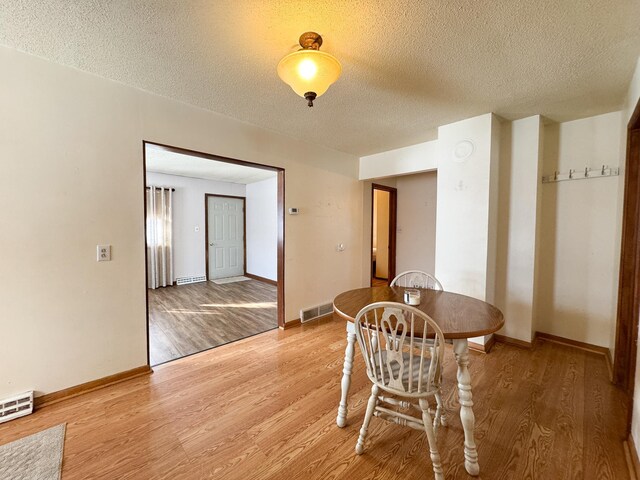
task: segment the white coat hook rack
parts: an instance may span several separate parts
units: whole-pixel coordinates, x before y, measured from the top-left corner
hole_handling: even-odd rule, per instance
[[[586,167],[582,170],[570,169],[568,173],[561,173],[557,171],[550,175],[544,175],[542,178],[542,183],[550,183],[571,180],[576,180],[614,176],[619,175],[619,169],[606,166],[607,165],[602,165],[602,167],[597,169]]]

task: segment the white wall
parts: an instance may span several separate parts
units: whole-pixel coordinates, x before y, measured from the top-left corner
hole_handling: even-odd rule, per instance
[[[431,141],[415,145],[363,157],[360,158],[359,165],[359,178],[362,180],[380,178],[434,170],[437,168],[438,152],[438,141]]]
[[[432,172],[397,177],[396,184],[398,192],[396,273],[414,269],[422,270],[431,273],[435,273],[436,212],[437,198],[437,173]]]
[[[300,206],[302,213],[296,217],[286,217],[285,296],[287,321],[296,318],[300,308],[330,300],[338,293],[362,284],[362,187],[357,178],[358,158],[278,134],[201,109],[135,89],[0,46],[0,103],[3,109],[0,133],[0,200],[6,207],[0,237],[0,263],[4,272],[0,298],[0,330],[4,334],[0,356],[0,397],[34,388],[38,394],[52,392],[146,364],[146,340],[142,141],[147,140],[286,168],[286,206]],[[96,263],[96,244],[113,244],[112,262]],[[338,242],[346,244],[345,252],[335,252]]]
[[[246,271],[251,274],[277,281],[277,176],[268,179],[246,185],[246,226],[247,258]]]
[[[490,225],[491,216],[490,207],[490,191],[498,185],[491,185],[497,166],[491,150],[500,147],[492,144],[493,131],[496,120],[493,115],[488,114],[444,126],[439,128],[439,153],[437,185],[436,264],[436,276],[448,290],[485,300],[493,295],[493,285],[488,284],[488,261],[491,255],[490,247],[497,225]],[[454,159],[454,150],[460,141],[472,141],[475,146],[472,154],[463,160]]]
[[[362,179],[371,174],[397,175],[410,153],[423,152],[438,168],[438,194],[436,243],[444,245],[444,251],[436,250],[436,274],[447,288],[495,303],[505,313],[505,327],[500,333],[529,342],[537,330],[612,348],[614,340],[620,234],[620,189],[615,178],[541,185],[541,173],[590,166],[596,168],[604,163],[614,166],[619,165],[620,114],[616,112],[572,122],[542,126],[540,116],[502,123],[489,114],[439,128],[439,140],[359,159]],[[468,139],[476,142],[476,152],[464,162],[452,161],[452,151],[456,143]],[[399,198],[403,195],[401,177],[395,177]],[[404,230],[401,220],[404,208],[399,206],[399,228]],[[437,159],[428,153],[437,145]],[[504,162],[498,159],[499,154],[505,156]],[[405,268],[400,262],[398,272]]]
[[[618,209],[618,177],[541,184],[542,205],[541,218],[540,263],[537,296],[537,326],[539,331],[609,348],[611,328],[616,316],[619,254],[617,230],[620,213]],[[550,123],[544,127],[544,173],[565,172],[570,169],[599,168],[604,164],[617,167],[620,161],[621,111],[560,124]]]
[[[438,131],[439,155],[437,181],[436,257],[435,270],[436,276],[447,290],[493,303],[497,232],[497,208],[499,153],[499,122],[493,114],[487,114],[440,127]],[[459,156],[469,144],[460,142],[471,142],[473,146],[468,156],[463,158]],[[485,338],[473,338],[472,342],[484,344]]]
[[[173,234],[174,274],[175,278],[189,276],[201,276],[206,274],[205,235],[206,230],[204,197],[206,193],[237,196],[245,197],[245,185],[227,182],[223,182],[150,172],[146,172],[147,185],[176,187],[173,196]]]
[[[501,127],[501,141],[498,220],[498,254],[496,264],[496,305],[504,313],[505,325],[499,333],[531,343],[535,331],[534,310],[537,241],[539,237],[540,186],[542,163],[542,124],[540,116],[534,116],[511,122],[502,122]]]

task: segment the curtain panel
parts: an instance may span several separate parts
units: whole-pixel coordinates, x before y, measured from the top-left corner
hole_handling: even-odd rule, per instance
[[[148,287],[152,289],[169,286],[174,283],[173,260],[172,231],[172,188],[150,186],[146,190],[146,231]]]

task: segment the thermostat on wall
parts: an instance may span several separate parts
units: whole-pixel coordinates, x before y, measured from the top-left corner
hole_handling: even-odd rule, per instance
[[[288,211],[290,215],[297,215],[299,213],[299,209],[296,207],[291,207],[293,208],[289,208]]]

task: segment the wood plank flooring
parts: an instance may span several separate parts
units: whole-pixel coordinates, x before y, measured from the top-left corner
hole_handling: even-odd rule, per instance
[[[150,357],[152,366],[273,329],[277,327],[277,287],[254,279],[245,281],[219,285],[212,282],[206,282],[148,290],[149,296],[149,317]]]
[[[339,429],[335,424],[345,343],[343,322],[331,317],[284,331],[275,330],[157,367],[155,373],[46,407],[31,415],[0,426],[0,445],[65,421],[67,425],[62,480],[87,479],[338,479],[433,479],[425,435],[409,428],[390,425],[374,417],[362,457],[353,452],[370,390],[360,353],[356,353],[347,427]],[[603,356],[549,342],[539,341],[531,351],[497,342],[490,354],[470,354],[481,479],[569,479],[628,480],[622,443],[626,409],[623,394],[609,383]],[[463,468],[463,433],[458,414],[455,385],[456,368],[450,347],[446,347],[444,396],[449,426],[440,430],[438,442],[447,479],[470,479]]]

